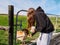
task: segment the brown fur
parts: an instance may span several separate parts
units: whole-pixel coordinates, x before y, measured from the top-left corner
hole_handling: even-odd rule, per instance
[[[21,40],[22,41],[22,45],[25,45],[25,40],[29,33],[30,32],[26,29],[22,29],[22,30],[17,31],[17,40]]]

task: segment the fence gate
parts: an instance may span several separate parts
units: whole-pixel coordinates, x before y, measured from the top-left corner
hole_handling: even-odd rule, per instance
[[[22,20],[20,20],[20,24],[18,24],[18,17],[19,13],[23,11],[23,12],[27,12],[27,10],[19,10],[16,15],[16,21],[15,28],[16,26],[15,30],[16,28],[15,33],[15,37],[14,41],[15,39],[15,44],[13,45],[16,45],[16,37],[17,31],[18,29],[17,28],[19,25],[21,30],[22,28]]]

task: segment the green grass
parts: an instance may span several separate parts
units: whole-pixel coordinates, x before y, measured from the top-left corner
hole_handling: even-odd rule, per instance
[[[0,45],[8,45],[8,32],[3,30],[0,30]]]
[[[18,22],[17,23],[20,24],[21,19],[22,21],[22,28],[26,28],[27,26],[27,20],[26,16],[18,16]],[[16,20],[16,16],[14,16],[14,24],[16,24]]]
[[[8,31],[6,31],[0,30],[0,45],[8,45]],[[8,20],[9,21],[8,15],[0,15],[0,26],[8,26],[9,24]],[[27,23],[26,16],[18,16],[18,24],[20,24],[20,20],[23,20],[22,24],[23,22],[22,27],[25,28],[27,27]],[[59,19],[60,21],[60,18],[58,18],[58,23],[56,26],[55,24],[56,24],[55,18],[56,19],[55,17],[49,17],[52,22],[54,25],[54,27],[57,26],[57,32],[60,32],[60,28],[59,30],[60,26],[60,25],[59,26],[58,25],[59,24],[60,24],[60,23]],[[28,42],[33,39],[37,38],[39,33],[37,33],[32,37],[34,38],[27,38],[26,41]],[[14,16],[14,24],[16,24],[16,16]],[[16,42],[19,44],[20,41]],[[18,26],[18,28],[19,28],[19,27]]]
[[[7,26],[8,24],[8,16],[2,15],[0,15],[0,25]]]

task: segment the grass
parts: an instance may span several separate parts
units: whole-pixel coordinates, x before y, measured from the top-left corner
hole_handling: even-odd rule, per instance
[[[0,45],[8,45],[8,31],[0,30]],[[9,24],[8,20],[9,21],[8,16],[9,15],[0,15],[0,26],[8,26],[9,25],[8,22]],[[23,20],[22,24],[23,22],[22,27],[25,28],[27,27],[27,23],[26,16],[18,16],[18,24],[20,24],[20,20]],[[60,28],[59,30],[60,26],[58,26],[60,24],[60,20],[59,22],[60,18],[59,17],[57,23],[59,24],[55,25],[56,24],[56,20],[55,19],[57,18],[53,17],[49,17],[53,24],[54,24],[54,28],[56,25],[57,27],[57,32],[60,32]],[[32,37],[34,38],[27,38],[26,41],[29,42],[29,41],[38,37],[39,32],[37,33]],[[16,24],[16,16],[14,16],[14,24]],[[17,42],[18,44],[19,45],[19,43],[20,41]]]
[[[8,24],[8,16],[2,15],[0,15],[0,25],[7,26]]]
[[[8,32],[3,30],[0,30],[0,45],[8,45]]]

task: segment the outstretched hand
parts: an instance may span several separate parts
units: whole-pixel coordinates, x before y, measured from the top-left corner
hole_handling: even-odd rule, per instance
[[[35,26],[32,26],[30,31],[32,34],[32,36],[37,32],[35,28]]]
[[[35,26],[32,26],[30,32],[33,33],[35,32]]]

